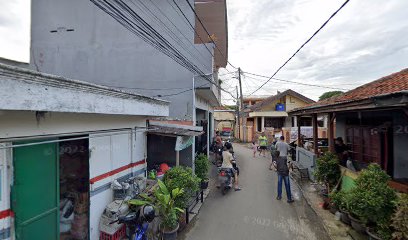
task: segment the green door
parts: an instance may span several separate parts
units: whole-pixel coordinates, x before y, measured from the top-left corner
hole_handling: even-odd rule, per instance
[[[48,144],[42,144],[24,147],[13,148],[14,178],[14,182],[12,190],[12,209],[15,215],[15,228],[17,240],[29,240],[33,239],[52,240],[59,239],[59,171],[57,143],[52,143]]]

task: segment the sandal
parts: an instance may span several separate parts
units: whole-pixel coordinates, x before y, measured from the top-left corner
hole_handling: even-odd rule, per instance
[[[239,187],[235,188],[235,191],[238,191],[243,190]]]

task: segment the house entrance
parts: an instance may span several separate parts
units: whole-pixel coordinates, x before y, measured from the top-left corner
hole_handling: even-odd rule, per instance
[[[11,197],[11,207],[15,216],[15,232],[17,240],[36,239],[87,239],[89,234],[89,164],[88,139],[71,141],[57,142],[52,143],[52,139],[46,139],[49,143],[40,143],[46,140],[42,139],[38,141],[24,142],[18,142],[13,144],[35,143],[35,145],[18,147],[13,149],[13,158],[14,178]]]

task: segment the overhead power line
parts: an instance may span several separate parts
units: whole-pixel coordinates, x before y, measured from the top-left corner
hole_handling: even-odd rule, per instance
[[[131,32],[139,37],[147,43],[166,55],[185,68],[197,76],[202,76],[203,79],[214,85],[221,90],[229,94],[233,97],[231,93],[222,88],[210,78],[204,72],[188,59],[180,51],[158,32],[138,14],[122,0],[89,0],[102,10]]]
[[[347,5],[347,3],[351,0],[347,0],[330,16],[316,32],[305,42],[301,45],[289,59],[285,61],[283,65],[280,66],[266,82],[265,82],[254,91],[249,95],[252,95],[262,88],[265,85],[285,66],[300,50],[316,36],[326,25],[342,8]]]
[[[309,86],[317,87],[322,88],[332,89],[337,90],[343,90],[348,91],[349,89],[335,87],[329,86],[320,85],[314,84],[310,84],[304,83],[288,80],[281,79],[277,78],[270,78],[270,77],[257,74],[247,72],[243,72],[247,74],[256,76],[265,78],[269,78],[268,82],[269,81],[272,80],[282,82],[292,83],[300,85]],[[246,77],[257,80],[262,80],[260,79],[247,76]],[[252,92],[249,96],[253,94]]]

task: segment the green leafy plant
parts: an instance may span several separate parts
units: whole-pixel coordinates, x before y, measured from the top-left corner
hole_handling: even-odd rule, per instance
[[[153,206],[158,210],[161,220],[162,228],[166,231],[170,231],[176,228],[178,224],[178,219],[180,214],[184,212],[181,208],[176,207],[175,202],[177,198],[181,196],[184,192],[184,190],[179,188],[175,188],[170,191],[166,185],[162,181],[158,180],[158,185],[154,191],[154,198],[149,197],[143,194],[140,195],[142,199],[133,199],[128,201],[128,205],[133,205],[140,206],[144,205],[149,204]]]
[[[209,167],[210,167],[208,158],[205,154],[201,154],[197,156],[195,160],[195,170],[196,176],[202,180],[203,181],[208,180],[208,175]]]
[[[325,183],[330,190],[333,186],[335,186],[341,175],[338,158],[335,154],[328,152],[321,157],[317,159],[316,169],[314,173],[316,180]]]
[[[395,201],[397,196],[395,190],[388,186],[388,182],[390,178],[381,168],[378,164],[370,164],[367,169],[364,169],[360,174],[356,180],[356,187],[350,190],[350,201],[349,210],[352,215],[361,219],[366,223],[376,223],[379,229],[384,229],[384,227],[390,220],[395,208]]]
[[[401,194],[401,195],[398,200],[396,210],[392,217],[392,221],[391,226],[393,227],[394,231],[392,235],[394,239],[395,239],[399,240],[408,239],[408,194]]]
[[[333,203],[340,209],[344,211],[348,210],[349,204],[349,197],[350,199],[348,192],[347,192],[344,190],[339,190],[341,191],[331,193],[329,196],[330,196],[332,203]]]
[[[188,167],[178,166],[180,167],[174,167],[166,172],[164,176],[164,182],[170,191],[177,188],[184,189],[183,194],[182,194],[176,198],[176,206],[182,209],[186,207],[188,202],[193,195],[199,190],[199,186],[200,180],[195,174],[194,176],[192,169]]]

